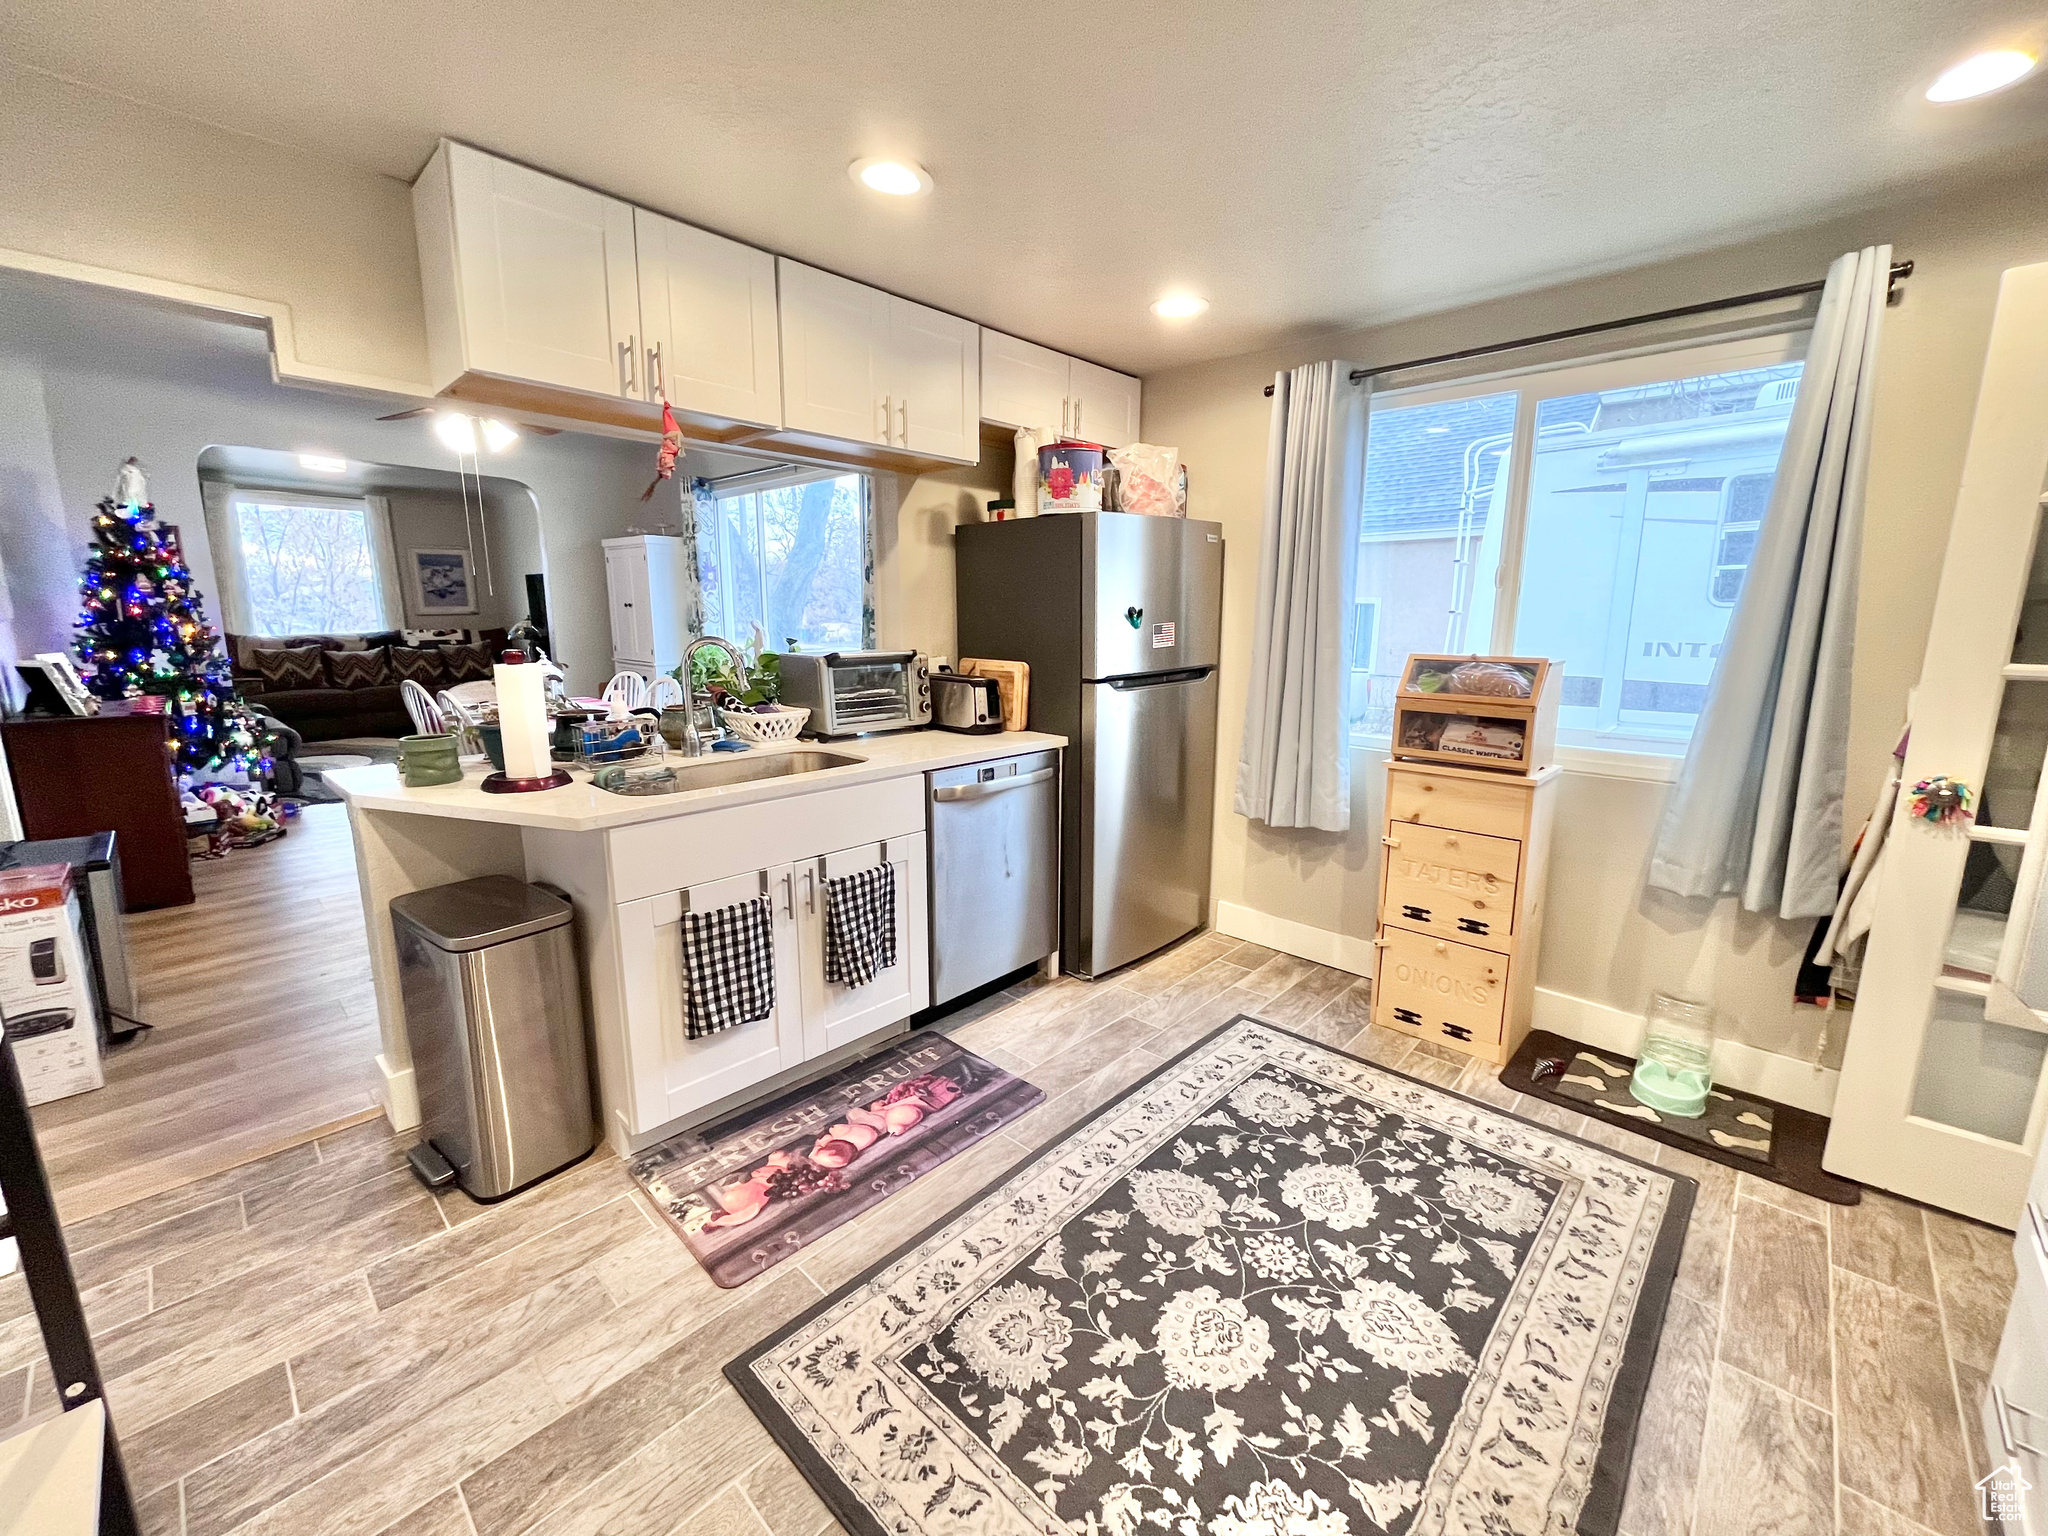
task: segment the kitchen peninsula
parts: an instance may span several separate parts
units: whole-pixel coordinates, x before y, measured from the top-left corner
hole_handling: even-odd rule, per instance
[[[388,905],[400,894],[484,875],[508,875],[560,889],[574,905],[605,1138],[624,1156],[690,1122],[852,1054],[897,1030],[929,1000],[925,773],[1065,746],[1065,737],[1030,731],[984,736],[918,731],[830,745],[803,742],[673,761],[679,786],[674,793],[636,797],[599,789],[580,771],[569,786],[531,794],[485,794],[479,765],[457,783],[413,789],[387,764],[332,772],[327,778],[347,803],[370,945],[379,1021],[378,1092],[393,1127],[407,1130],[420,1122]],[[695,1040],[687,1038],[680,924],[683,914],[757,897],[771,899],[777,1001],[768,1017]],[[824,882],[883,862],[896,869],[898,963],[857,988],[824,978]]]

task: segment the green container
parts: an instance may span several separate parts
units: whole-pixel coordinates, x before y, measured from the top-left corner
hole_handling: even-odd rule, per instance
[[[452,734],[424,734],[401,737],[399,766],[403,782],[410,787],[422,787],[458,782],[462,779],[457,739]]]
[[[1645,1037],[1630,1084],[1631,1097],[1655,1110],[1677,1117],[1697,1118],[1704,1110],[1712,1081],[1712,1061],[1715,1035],[1712,1008],[1706,1004],[1658,992],[1653,997],[1646,1023]]]
[[[494,770],[501,774],[505,772],[505,767],[501,727],[495,723],[481,723],[477,728],[486,754]]]

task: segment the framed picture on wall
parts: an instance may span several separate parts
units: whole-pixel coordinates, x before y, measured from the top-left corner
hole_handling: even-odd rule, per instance
[[[463,549],[416,549],[409,552],[415,611],[422,614],[474,614],[478,612],[469,552]]]

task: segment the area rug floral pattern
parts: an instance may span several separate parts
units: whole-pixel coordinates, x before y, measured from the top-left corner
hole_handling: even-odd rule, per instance
[[[1242,1016],[1155,1074],[729,1368],[728,1375],[850,1531],[894,1536],[1131,1535],[1349,1536],[1353,1533],[1609,1533],[1616,1527],[1633,1432],[1693,1194],[1690,1181]]]

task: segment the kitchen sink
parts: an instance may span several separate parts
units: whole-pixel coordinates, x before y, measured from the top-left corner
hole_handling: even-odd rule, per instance
[[[716,753],[697,758],[668,758],[661,765],[673,771],[673,780],[647,776],[659,772],[657,765],[635,765],[617,770],[600,770],[595,786],[616,794],[640,796],[681,793],[703,788],[794,776],[861,764],[866,758],[817,750],[799,750],[779,753]]]

